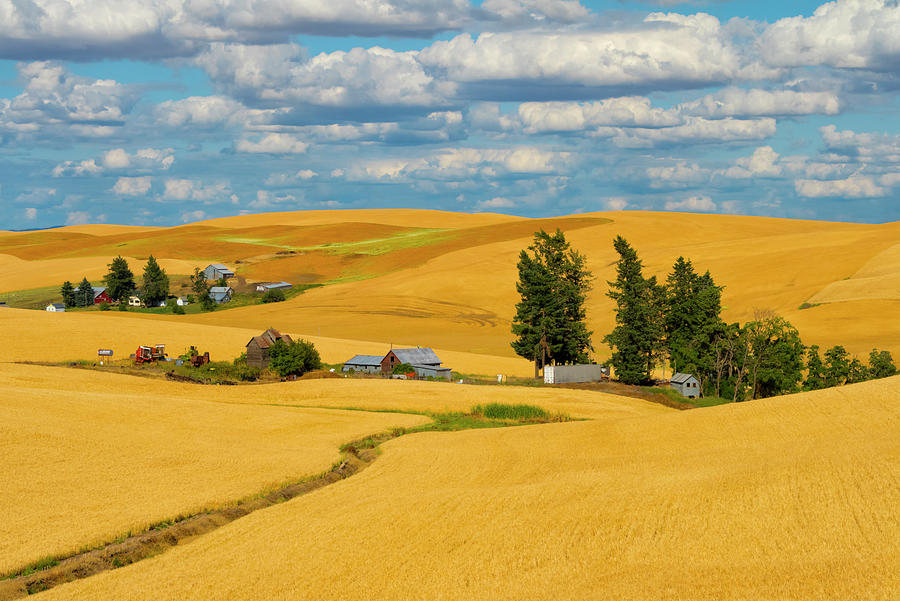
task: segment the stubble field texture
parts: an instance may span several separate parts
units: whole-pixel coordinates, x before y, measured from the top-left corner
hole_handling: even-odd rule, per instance
[[[505,429],[409,435],[386,444],[383,456],[368,470],[332,486],[251,515],[190,544],[141,563],[42,593],[44,599],[373,599],[895,599],[898,588],[899,524],[897,378],[832,390],[707,409]]]

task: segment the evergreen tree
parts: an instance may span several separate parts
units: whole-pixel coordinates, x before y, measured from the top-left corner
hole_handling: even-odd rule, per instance
[[[511,331],[517,338],[510,344],[517,354],[535,362],[535,378],[545,365],[585,362],[592,347],[590,343],[590,333],[585,326],[586,312],[585,307],[586,295],[590,288],[591,273],[587,270],[585,257],[571,248],[560,229],[551,235],[542,230],[536,233],[532,245],[521,251],[518,264],[519,277],[516,287],[521,299],[517,305]]]
[[[849,354],[843,346],[837,345],[825,351],[825,387],[831,387],[843,385],[847,380],[849,376],[850,366]]]
[[[93,292],[93,288],[90,282],[84,277],[75,292],[75,307],[88,307],[93,305],[94,296]]]
[[[215,301],[209,296],[209,287],[204,274],[199,268],[195,267],[194,273],[191,277],[191,287],[202,307],[206,311],[210,311],[215,309]]]
[[[77,306],[75,289],[73,285],[70,281],[66,280],[61,288],[61,294],[64,305],[68,308]]]
[[[807,349],[806,361],[807,367],[807,375],[803,385],[805,390],[816,390],[825,388],[825,368],[819,353],[819,346],[813,345]]]
[[[706,392],[713,392],[714,386],[711,380],[715,377],[716,341],[723,332],[725,325],[721,318],[721,287],[716,286],[708,271],[702,276],[696,273],[690,260],[679,256],[666,280],[665,315],[665,335],[672,371],[691,373],[701,380],[701,388]]]
[[[854,357],[849,363],[848,370],[847,384],[859,383],[869,379],[869,372],[866,367],[858,358]]]
[[[869,375],[871,379],[878,379],[892,376],[898,373],[890,352],[885,350],[880,352],[874,348],[869,355]]]
[[[165,301],[169,293],[169,280],[165,272],[158,264],[154,257],[150,255],[144,269],[143,276],[143,300],[149,306],[157,306],[160,301]]]
[[[109,266],[109,271],[104,279],[107,289],[106,291],[111,300],[116,301],[127,300],[127,297],[133,293],[135,289],[134,275],[129,268],[126,260],[118,255]]]
[[[614,247],[620,258],[617,263],[617,280],[609,282],[608,296],[616,302],[616,328],[603,339],[613,349],[611,362],[615,370],[616,377],[621,381],[628,384],[639,384],[649,381],[653,362],[654,349],[658,348],[658,329],[654,322],[654,315],[658,313],[653,304],[657,296],[653,291],[654,280],[644,279],[642,272],[642,264],[636,252],[623,237],[617,236],[614,242]]]

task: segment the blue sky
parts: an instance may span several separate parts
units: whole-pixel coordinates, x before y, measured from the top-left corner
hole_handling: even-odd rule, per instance
[[[896,0],[781,1],[649,2],[540,0],[217,0],[203,3],[159,0],[0,0],[0,230],[96,222],[169,225],[249,212],[336,208],[416,207],[542,216],[601,210],[649,209],[873,222],[900,220],[900,6]]]

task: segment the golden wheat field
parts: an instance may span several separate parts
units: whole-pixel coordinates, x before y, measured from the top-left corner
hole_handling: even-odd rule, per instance
[[[605,359],[610,351],[598,341],[613,327],[611,301],[604,295],[614,271],[613,237],[623,234],[638,250],[648,273],[663,278],[678,255],[687,256],[700,271],[708,269],[724,289],[725,320],[746,322],[758,308],[775,310],[799,328],[804,342],[825,347],[840,343],[863,358],[874,345],[900,355],[900,322],[893,318],[900,303],[900,244],[900,223],[874,225],[683,213],[609,212],[536,220],[492,214],[468,214],[414,210],[318,211],[237,216],[171,228],[147,229],[92,226],[0,235],[0,252],[10,269],[0,270],[0,290],[56,285],[78,265],[99,276],[111,257],[119,253],[136,258],[135,269],[150,252],[163,260],[171,274],[187,274],[194,265],[223,261],[249,282],[271,280],[326,284],[278,305],[245,307],[208,314],[183,316],[180,321],[258,329],[274,326],[290,332],[336,339],[364,340],[511,357],[509,325],[514,312],[517,255],[537,228],[563,229],[575,248],[586,254],[596,281],[588,303],[588,322],[595,335],[595,359]]]
[[[159,521],[225,504],[285,482],[323,471],[339,458],[338,447],[347,441],[395,426],[409,426],[429,421],[422,416],[269,406],[263,390],[243,387],[238,396],[244,404],[220,403],[215,390],[197,391],[202,387],[80,370],[4,364],[0,368],[0,444],[2,450],[3,484],[0,488],[0,574],[52,554],[69,553]]]
[[[662,412],[608,419],[492,430],[408,435],[386,444],[383,455],[367,471],[332,486],[254,514],[155,558],[42,593],[44,599],[460,599],[841,599],[896,599],[900,558],[900,440],[899,378],[824,391],[685,412]]]

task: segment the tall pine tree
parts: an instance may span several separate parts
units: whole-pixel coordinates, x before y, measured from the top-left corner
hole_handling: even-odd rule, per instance
[[[807,375],[803,385],[805,390],[817,390],[825,388],[825,368],[819,353],[819,345],[812,345],[807,349],[806,358]]]
[[[70,281],[66,280],[60,290],[63,302],[66,308],[74,307],[77,306],[75,289],[73,285]]]
[[[147,306],[158,306],[161,301],[165,301],[169,293],[169,280],[165,272],[159,265],[154,257],[150,255],[144,269],[143,276],[143,290],[142,288],[143,299]]]
[[[90,282],[89,282],[85,276],[75,292],[75,306],[80,307],[88,307],[93,305],[94,296],[93,292],[93,288]]]
[[[617,279],[609,283],[608,296],[616,302],[616,328],[603,339],[613,349],[611,361],[618,379],[626,384],[638,384],[648,382],[653,364],[654,351],[658,348],[659,334],[655,316],[659,314],[653,303],[658,296],[654,292],[653,287],[656,281],[644,279],[642,272],[642,264],[636,252],[623,237],[617,236],[614,242],[614,247],[620,258],[617,263]]]
[[[518,264],[519,279],[516,286],[521,299],[517,305],[511,331],[517,338],[510,344],[518,355],[534,361],[536,378],[545,365],[584,362],[588,357],[587,353],[591,349],[590,334],[585,325],[586,312],[585,307],[586,295],[590,288],[591,273],[587,270],[585,257],[571,248],[560,229],[551,235],[542,230],[536,233],[532,245],[521,251]]]
[[[135,288],[134,276],[129,267],[126,260],[118,255],[109,266],[109,271],[104,279],[107,288],[106,292],[112,301],[122,301],[132,294]]]

